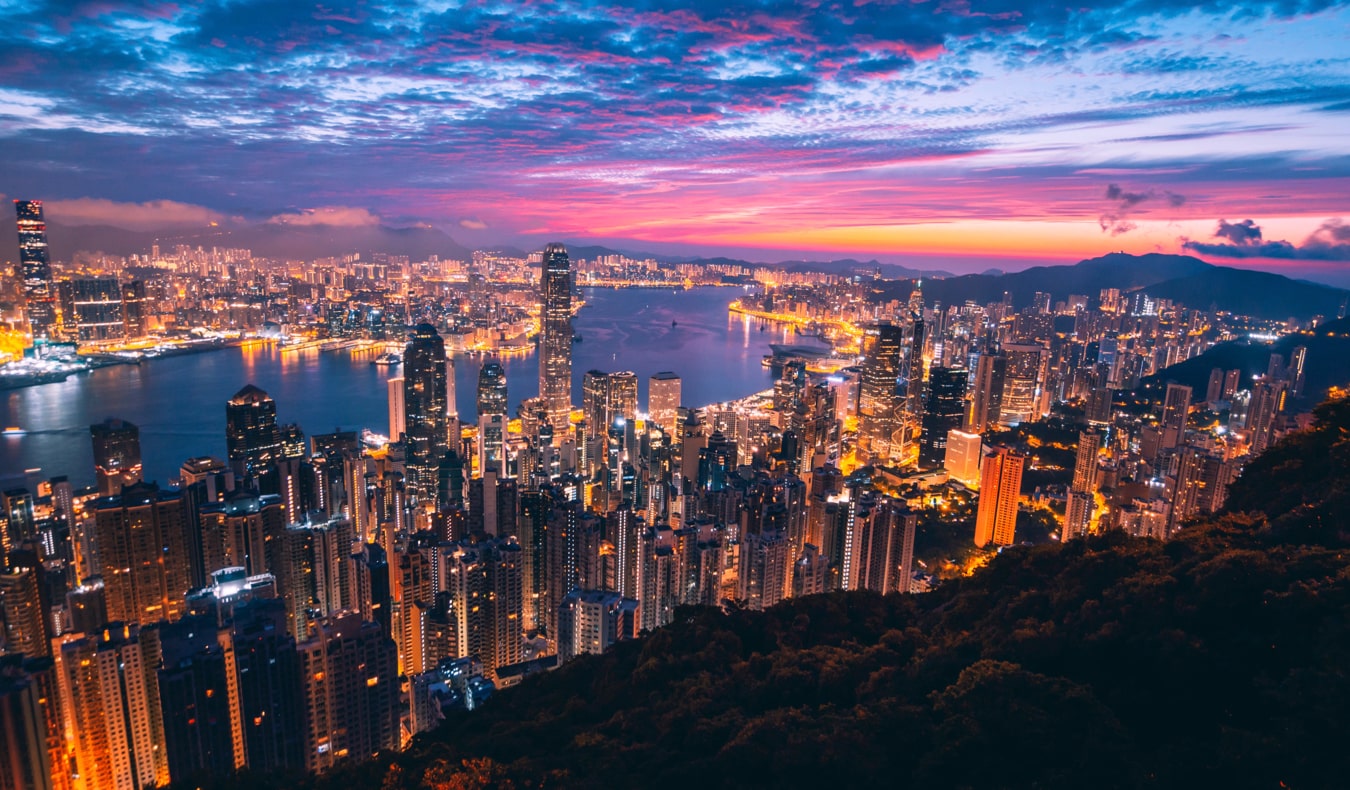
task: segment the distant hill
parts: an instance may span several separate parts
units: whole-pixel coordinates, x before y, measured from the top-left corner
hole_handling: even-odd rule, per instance
[[[923,282],[923,289],[926,299],[940,301],[943,305],[960,304],[969,299],[981,304],[999,301],[1007,291],[1018,309],[1030,305],[1036,292],[1049,292],[1055,300],[1062,300],[1075,293],[1095,298],[1103,288],[1114,288],[1127,291],[1194,274],[1214,267],[1192,256],[1152,254],[1137,256],[1121,253],[1113,253],[1071,265],[1034,267],[1015,273],[967,275]],[[914,286],[911,280],[884,285],[880,294],[882,299],[906,299]]]
[[[1309,317],[1314,315],[1335,316],[1349,293],[1343,290],[1267,272],[1221,267],[1213,267],[1191,274],[1146,286],[1143,290],[1153,297],[1169,299],[1197,309],[1220,309],[1239,314],[1274,320]]]
[[[1096,298],[1102,289],[1115,288],[1127,293],[1141,290],[1153,297],[1170,299],[1197,309],[1217,309],[1276,320],[1290,318],[1307,319],[1316,315],[1335,316],[1348,291],[1264,272],[1216,266],[1190,256],[1151,253],[1137,256],[1124,253],[1115,253],[1070,265],[1035,267],[1015,273],[969,275],[923,281],[925,299],[947,305],[973,300],[979,304],[1000,301],[1006,291],[1017,309],[1031,305],[1036,292],[1048,292],[1056,302],[1076,293]],[[912,278],[882,285],[877,297],[884,300],[907,298],[914,285]]]
[[[66,226],[48,223],[48,235],[53,259],[70,261],[80,251],[121,256],[149,253],[155,243],[166,249],[179,244],[251,249],[255,256],[282,259],[307,259],[345,255],[355,252],[366,254],[377,252],[408,256],[414,260],[424,260],[433,255],[449,259],[466,259],[471,252],[441,230],[427,227],[396,228],[381,225],[355,226],[308,225],[269,223],[170,232],[135,231],[109,226]]]
[[[1273,343],[1246,340],[1218,344],[1201,355],[1164,369],[1142,383],[1158,385],[1171,382],[1191,386],[1196,401],[1203,399],[1211,371],[1215,368],[1242,370],[1241,388],[1251,387],[1253,376],[1266,373],[1271,353],[1279,353],[1288,361],[1294,348],[1301,345],[1308,349],[1305,364],[1305,402],[1317,402],[1323,399],[1330,387],[1350,385],[1350,318],[1326,323],[1309,332],[1285,336]]]
[[[782,787],[1143,788],[1308,788],[1342,786],[1350,761],[1344,745],[1350,734],[1350,572],[1350,447],[1350,401],[1319,406],[1317,429],[1287,437],[1248,467],[1230,489],[1231,512],[1189,525],[1170,543],[1111,534],[1061,544],[1009,548],[971,576],[924,595],[826,594],[789,600],[765,612],[680,608],[671,626],[500,692],[479,711],[456,716],[404,752],[307,779],[257,775],[216,784],[258,790],[273,788]]]

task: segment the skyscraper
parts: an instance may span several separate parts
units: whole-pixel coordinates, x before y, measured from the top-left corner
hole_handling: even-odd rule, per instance
[[[1102,434],[1094,430],[1080,432],[1073,475],[1066,504],[1066,516],[1061,532],[1061,540],[1066,542],[1074,538],[1086,535],[1090,524],[1095,502],[1097,459],[1103,440]]]
[[[1005,425],[1011,425],[1038,420],[1044,413],[1041,394],[1044,388],[1046,361],[1045,349],[1037,344],[1004,344],[1003,353],[1007,359],[1006,375],[1002,395],[1002,404],[997,421]]]
[[[306,717],[306,764],[310,771],[325,770],[344,758],[365,760],[382,750],[396,749],[399,744],[400,688],[395,644],[383,631],[379,623],[363,619],[358,612],[348,612],[318,621],[313,636],[298,646]]]
[[[389,442],[395,442],[399,441],[406,428],[406,413],[404,397],[405,379],[401,376],[388,378],[387,385],[389,424]]]
[[[896,411],[901,402],[896,389],[903,355],[903,328],[893,324],[878,324],[867,328],[864,340],[865,359],[862,369],[859,399],[858,441],[860,460],[867,462],[875,460],[885,463],[890,458],[892,437],[896,427]]]
[[[432,325],[424,323],[413,328],[404,355],[404,391],[406,452],[406,481],[409,492],[418,500],[434,501],[438,490],[438,468],[447,448],[448,428],[446,356],[444,341]]]
[[[30,658],[46,656],[50,653],[50,630],[47,624],[47,607],[42,603],[39,576],[43,569],[34,562],[35,567],[13,565],[0,571],[0,636],[3,640],[3,651],[7,653],[21,653]]]
[[[1015,541],[1015,531],[1023,468],[1025,460],[1024,456],[1005,447],[994,447],[983,458],[982,479],[977,512],[975,538],[976,546],[983,547],[991,543],[998,546],[1012,545]]]
[[[103,422],[90,426],[96,475],[99,493],[105,497],[119,493],[122,486],[135,484],[142,479],[142,467],[139,431],[136,425],[119,419],[109,418]]]
[[[479,372],[477,394],[477,412],[480,417],[484,415],[507,415],[508,397],[506,373],[502,365],[496,361],[489,361],[484,364]]]
[[[53,787],[52,764],[47,752],[46,725],[46,706],[55,702],[44,699],[38,680],[23,671],[23,655],[13,655],[0,658],[0,788],[19,790],[49,790]]]
[[[966,405],[965,398],[968,376],[967,371],[963,368],[933,367],[929,373],[928,397],[922,420],[922,432],[920,440],[919,465],[927,469],[936,468],[942,465],[945,458],[949,431],[960,429],[964,422]]]
[[[113,624],[100,635],[87,635],[71,638],[63,637],[58,660],[63,708],[73,713],[75,767],[87,787],[114,790],[135,790],[166,785],[170,779],[156,670],[161,660],[158,628]]]
[[[31,333],[35,341],[50,339],[55,333],[57,321],[55,296],[52,281],[46,230],[41,201],[15,200],[20,258],[19,270]]]
[[[972,433],[981,434],[997,423],[1002,407],[1007,369],[1007,358],[1002,355],[985,353],[980,355],[976,367],[973,398],[967,429]]]
[[[153,623],[162,619],[175,620],[183,613],[186,593],[191,586],[190,535],[186,501],[181,492],[161,490],[151,482],[124,487],[119,495],[96,500],[93,506],[94,529],[100,573],[104,581],[108,618],[115,621]]]
[[[583,380],[583,415],[591,435],[602,437],[621,420],[629,421],[635,419],[637,402],[637,375],[631,371],[607,372],[596,370],[586,371]]]
[[[106,341],[126,337],[127,325],[123,302],[123,291],[116,277],[81,277],[62,281],[57,286],[61,310],[63,334],[68,338],[84,343]]]
[[[649,381],[648,406],[647,410],[649,419],[673,434],[676,429],[676,416],[682,396],[681,390],[682,384],[681,379],[675,372],[663,371],[652,375]]]
[[[233,472],[239,477],[255,477],[265,472],[283,456],[281,433],[277,425],[275,401],[262,389],[250,384],[237,392],[226,404],[226,427],[227,453]]]
[[[1183,440],[1191,401],[1192,391],[1191,387],[1177,384],[1168,384],[1164,401],[1162,419],[1162,448],[1169,449],[1177,447]]]
[[[539,364],[539,392],[556,440],[560,439],[567,431],[572,402],[571,343],[572,345],[570,263],[566,249],[562,244],[554,243],[546,246],[543,257],[541,287],[541,324]]]

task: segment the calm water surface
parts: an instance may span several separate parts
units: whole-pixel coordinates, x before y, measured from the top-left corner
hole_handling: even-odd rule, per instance
[[[224,402],[245,384],[254,383],[276,399],[279,421],[299,423],[307,434],[366,428],[387,432],[387,379],[401,368],[371,365],[369,356],[335,352],[280,353],[275,347],[237,348],[97,370],[62,382],[0,393],[0,426],[21,426],[25,435],[0,437],[0,484],[21,482],[27,470],[40,469],[29,478],[68,475],[77,485],[93,483],[92,452],[87,426],[111,415],[139,425],[146,478],[167,483],[188,456],[225,455]],[[772,376],[760,363],[770,343],[788,339],[787,329],[728,315],[726,305],[743,294],[742,289],[706,287],[677,292],[663,289],[583,289],[586,305],[574,320],[574,331],[583,341],[573,345],[574,402],[580,404],[582,375],[589,369],[634,371],[639,376],[640,404],[645,408],[648,376],[670,369],[683,377],[683,403],[695,406],[738,398],[770,386]],[[537,354],[504,358],[512,414],[521,399],[537,395]],[[457,405],[461,416],[472,420],[480,357],[460,356],[455,358]]]

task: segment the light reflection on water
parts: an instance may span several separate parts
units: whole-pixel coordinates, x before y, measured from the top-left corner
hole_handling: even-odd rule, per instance
[[[0,427],[19,426],[25,434],[0,436],[0,483],[14,484],[26,469],[41,468],[41,478],[67,474],[77,485],[93,483],[89,424],[111,416],[125,419],[140,426],[146,478],[167,482],[187,457],[224,454],[224,402],[248,382],[265,389],[277,402],[280,421],[299,423],[307,434],[367,427],[381,433],[387,432],[387,378],[401,374],[401,368],[372,365],[370,355],[310,351],[281,353],[275,346],[260,344],[92,371],[61,382],[0,393]],[[768,387],[772,377],[760,363],[770,343],[791,339],[791,331],[729,314],[726,305],[744,294],[740,289],[711,287],[679,291],[660,289],[584,289],[586,305],[574,320],[574,332],[583,339],[573,345],[574,402],[580,403],[582,377],[587,370],[632,370],[639,376],[639,403],[645,405],[648,378],[657,371],[673,370],[683,378],[683,402],[698,405],[733,399]],[[537,357],[534,353],[503,358],[512,413],[521,399],[537,394]],[[479,357],[459,356],[455,360],[457,405],[462,418],[473,419]]]

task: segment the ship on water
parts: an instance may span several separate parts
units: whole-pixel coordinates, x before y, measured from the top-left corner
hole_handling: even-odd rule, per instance
[[[774,357],[783,358],[793,357],[807,359],[825,358],[832,356],[833,350],[829,342],[819,335],[799,333],[796,336],[796,342],[790,343],[770,343],[769,345]]]
[[[401,364],[403,358],[399,355],[391,352],[387,352],[379,355],[372,361],[372,364],[377,365],[389,366]]]

